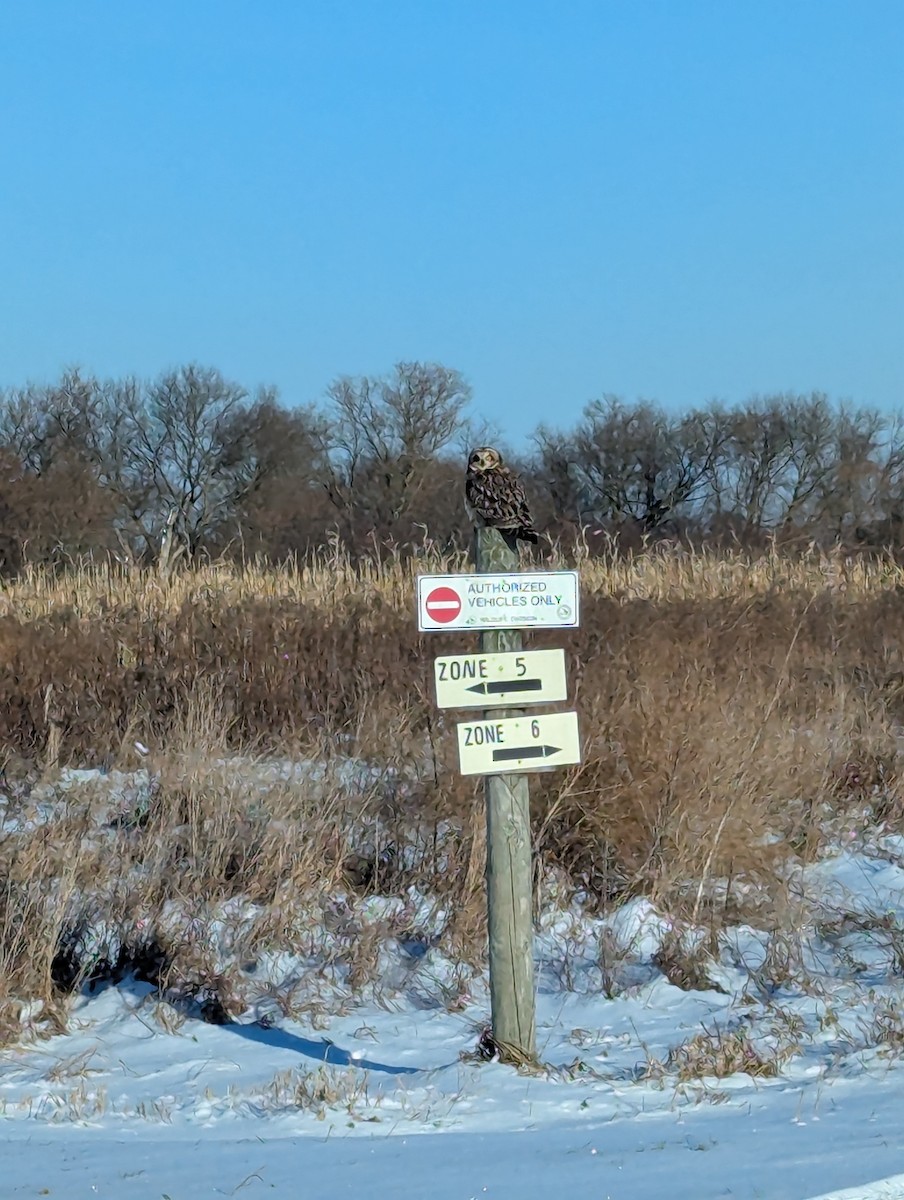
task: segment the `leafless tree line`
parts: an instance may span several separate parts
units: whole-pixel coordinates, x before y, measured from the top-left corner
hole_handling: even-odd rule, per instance
[[[588,404],[575,430],[561,434],[542,428],[536,436],[537,458],[534,465],[555,510],[576,524],[636,535],[683,535],[750,542],[767,536],[781,541],[884,545],[897,544],[904,506],[904,421],[901,414],[832,404],[824,394],[783,394],[755,398],[733,408],[714,403],[677,416],[649,403],[626,404],[613,396]]]
[[[102,380],[72,371],[55,384],[0,391],[0,573],[10,575],[27,563],[66,563],[86,557],[114,556],[128,562],[262,555],[275,560],[337,543],[353,554],[414,553],[427,544],[459,546],[465,536],[461,488],[463,452],[468,443],[484,439],[469,416],[470,390],[459,372],[436,363],[400,363],[382,377],[337,378],[317,406],[288,407],[269,388],[250,393],[213,369],[188,365],[151,380]],[[655,404],[604,397],[587,405],[575,426],[562,431],[540,427],[519,462],[541,526],[553,537],[579,534],[591,548],[601,539],[629,546],[660,538],[732,541],[748,545],[768,537],[787,543],[898,546],[904,515],[904,416],[832,403],[824,396],[783,394],[728,407],[713,403],[677,415]]]

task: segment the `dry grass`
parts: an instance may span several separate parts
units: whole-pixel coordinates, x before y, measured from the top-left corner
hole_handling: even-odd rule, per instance
[[[377,594],[386,606],[408,614],[412,603],[412,581],[415,574],[467,571],[469,562],[464,554],[443,555],[428,548],[418,557],[352,561],[341,553],[293,561],[278,569],[263,563],[214,563],[162,579],[154,572],[107,563],[81,563],[62,573],[27,564],[17,580],[7,583],[0,593],[0,614],[33,619],[70,609],[79,617],[95,618],[99,611],[133,608],[145,619],[178,612],[186,604],[204,603],[227,607],[254,599],[266,602],[286,600],[299,604],[330,607],[338,596]],[[790,556],[777,549],[758,555],[667,546],[635,554],[610,553],[591,557],[578,547],[551,546],[535,551],[530,565],[538,569],[578,566],[584,593],[609,595],[619,599],[663,601],[728,598],[751,599],[770,592],[819,592],[826,588],[856,597],[904,587],[904,567],[887,557],[854,556],[817,550]]]
[[[711,1078],[720,1080],[743,1072],[756,1079],[769,1078],[779,1075],[785,1063],[800,1050],[793,1041],[772,1039],[770,1044],[759,1044],[746,1029],[742,1027],[730,1030],[703,1031],[671,1049],[663,1062],[650,1057],[643,1070],[643,1077],[653,1079],[671,1078],[681,1083]]]
[[[252,940],[276,946],[303,946],[298,897],[327,896],[337,885],[398,895],[414,882],[455,902],[448,936],[459,954],[482,957],[482,824],[479,786],[456,775],[451,715],[434,710],[430,669],[434,654],[472,648],[473,635],[417,635],[413,611],[413,574],[463,568],[465,563],[432,557],[413,564],[352,564],[340,558],[277,569],[212,566],[162,582],[150,574],[86,567],[56,576],[33,571],[0,593],[0,760],[18,812],[28,815],[54,733],[63,763],[136,766],[135,740],[147,744],[157,785],[140,829],[124,828],[98,836],[85,798],[52,824],[0,838],[0,1035],[17,1023],[21,1000],[39,996],[52,1011],[61,939],[77,898],[91,894],[133,958],[147,952],[148,930],[159,940],[157,973],[190,982],[218,976],[201,943],[167,942],[165,914],[175,902],[205,922],[213,905],[242,897],[262,907]],[[539,864],[554,866],[600,908],[641,893],[714,930],[738,913],[778,929],[785,903],[780,867],[790,853],[811,858],[837,824],[874,817],[900,828],[904,808],[898,748],[904,701],[904,571],[890,562],[819,555],[746,557],[670,550],[630,558],[582,559],[582,629],[532,635],[531,645],[565,645],[586,748],[581,768],[537,776],[532,793]],[[340,775],[271,787],[261,807],[227,759],[234,754],[278,753],[338,765],[352,756],[374,767],[371,786],[350,792]],[[222,982],[217,1001],[229,1012],[229,982]],[[551,549],[549,566],[566,561]]]

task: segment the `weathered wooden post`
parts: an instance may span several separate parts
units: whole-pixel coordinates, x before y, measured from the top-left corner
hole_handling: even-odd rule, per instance
[[[493,1042],[503,1059],[533,1061],[536,1057],[536,1035],[532,900],[532,853],[529,787],[527,774],[486,775],[485,779],[489,964]],[[478,572],[502,574],[519,571],[518,549],[494,528],[475,529],[475,565]],[[484,653],[515,652],[523,649],[520,629],[488,629],[480,632],[480,650]],[[511,709],[489,709],[483,714],[486,721],[519,715]]]
[[[44,696],[44,715],[48,733],[45,750],[44,772],[45,778],[50,778],[56,773],[59,767],[62,745],[62,721],[59,706],[54,699],[54,686],[51,682],[45,689]]]

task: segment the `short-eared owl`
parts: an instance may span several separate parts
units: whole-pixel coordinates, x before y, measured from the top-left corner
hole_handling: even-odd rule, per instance
[[[538,538],[523,487],[517,475],[504,464],[501,454],[494,447],[482,447],[471,452],[468,461],[465,490],[468,514],[475,523],[494,528],[517,539],[537,543]]]

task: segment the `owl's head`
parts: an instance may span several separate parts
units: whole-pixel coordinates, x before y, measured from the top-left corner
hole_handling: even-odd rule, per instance
[[[481,447],[472,451],[468,460],[468,472],[482,473],[500,468],[503,463],[502,457],[499,451],[492,447]]]

